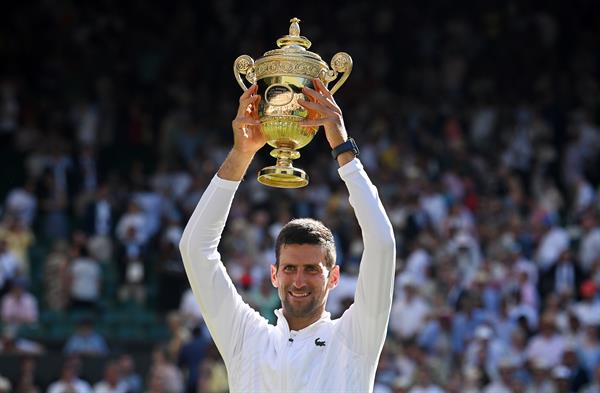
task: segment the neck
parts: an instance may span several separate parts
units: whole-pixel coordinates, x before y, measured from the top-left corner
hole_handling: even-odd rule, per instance
[[[324,309],[320,308],[315,314],[309,316],[303,317],[297,317],[291,316],[287,313],[285,309],[282,310],[283,315],[286,319],[290,330],[298,331],[303,329],[309,326],[320,319]]]

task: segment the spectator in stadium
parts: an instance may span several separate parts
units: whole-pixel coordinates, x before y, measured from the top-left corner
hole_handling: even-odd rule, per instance
[[[402,340],[411,339],[420,333],[425,324],[426,318],[429,315],[431,308],[427,301],[420,293],[419,285],[416,279],[412,277],[411,273],[407,273],[400,279],[401,291],[400,296],[396,296],[392,306],[391,313],[390,330],[395,334],[397,338]]]
[[[14,278],[16,278],[21,271],[20,268],[20,264],[17,256],[13,252],[8,249],[6,241],[0,238],[0,295],[4,295],[9,289],[10,283]]]
[[[195,297],[190,287],[188,287],[183,293],[181,297],[179,308],[179,312],[183,320],[184,325],[190,329],[191,329],[201,323],[203,319],[198,302]]]
[[[544,314],[541,319],[539,329],[540,333],[532,337],[528,344],[526,352],[529,360],[536,359],[544,359],[550,367],[554,367],[560,364],[566,345],[565,339],[557,330],[553,314]]]
[[[114,244],[112,235],[113,235],[116,217],[115,208],[109,185],[105,183],[101,183],[96,191],[93,199],[87,205],[84,210],[83,217],[83,224],[84,230],[89,239],[90,254],[101,261],[106,261],[113,257]]]
[[[192,329],[192,337],[190,341],[183,345],[179,354],[177,364],[186,376],[186,392],[191,393],[195,393],[197,390],[197,383],[200,377],[200,367],[205,358],[208,347],[210,343],[210,339],[207,335],[203,322],[201,325],[197,326]]]
[[[135,363],[133,358],[130,354],[126,353],[119,356],[118,362],[120,370],[120,383],[124,384],[126,388],[126,392],[131,393],[141,393],[143,389],[143,382],[141,376],[136,372],[135,367]]]
[[[335,252],[332,232],[319,222],[309,219],[292,221],[284,226],[276,243],[277,262],[271,269],[272,284],[277,287],[283,306],[278,315],[278,327],[271,327],[248,306],[242,302],[225,271],[216,248],[236,189],[256,153],[267,142],[259,129],[257,84],[241,95],[237,118],[233,122],[234,146],[201,199],[184,232],[180,246],[188,277],[201,306],[208,327],[228,367],[230,390],[353,390],[368,391],[372,389],[377,363],[385,337],[391,304],[395,264],[395,244],[392,227],[384,211],[376,190],[365,173],[346,132],[341,112],[330,93],[319,79],[314,79],[314,89],[306,87],[302,90],[310,101],[300,101],[311,114],[300,124],[310,127],[324,126],[326,138],[340,166],[339,173],[349,189],[350,199],[362,229],[364,249],[354,305],[338,320],[332,321],[324,309],[328,293],[339,282],[339,267],[335,265]],[[268,364],[281,364],[276,349],[284,346],[297,353],[296,367],[266,372]],[[326,376],[320,372],[327,368]]]
[[[85,317],[78,324],[75,333],[68,338],[63,352],[68,355],[74,354],[79,355],[102,356],[108,354],[109,350],[106,341],[100,334],[95,331],[92,319]]]
[[[594,371],[593,378],[593,382],[583,390],[583,393],[600,393],[600,364],[598,364],[595,369]]]
[[[94,393],[128,393],[127,386],[121,378],[119,364],[115,361],[110,361],[106,363],[104,370],[104,376],[102,380],[96,383],[93,387]]]
[[[34,324],[38,322],[38,304],[37,300],[32,294],[27,291],[27,284],[25,280],[19,277],[12,280],[10,292],[2,297],[1,308],[1,319],[4,324],[16,326]]]
[[[18,376],[15,380],[16,392],[21,393],[36,393],[41,392],[40,386],[42,386],[40,379],[38,378],[37,365],[37,361],[36,357],[32,356],[26,356],[22,357],[20,371]]]
[[[432,381],[431,374],[428,369],[424,366],[420,366],[416,371],[415,382],[412,387],[408,391],[408,393],[442,393],[445,391],[443,389]]]
[[[90,256],[85,245],[74,245],[72,248],[72,257],[69,268],[70,298],[70,308],[74,309],[93,310],[98,310],[101,292],[102,272],[98,262]]]
[[[35,244],[35,237],[31,229],[24,224],[17,216],[7,215],[0,226],[0,239],[6,240],[7,248],[12,251],[19,261],[19,270],[24,274],[28,274],[30,270],[30,263],[28,253],[31,246]]]
[[[64,310],[68,305],[70,297],[70,276],[69,269],[70,257],[68,252],[69,246],[65,240],[60,240],[55,242],[45,261],[44,272],[45,301],[49,310],[58,311]]]
[[[8,192],[5,203],[6,209],[6,214],[15,217],[27,228],[31,228],[36,214],[37,206],[37,200],[34,193],[35,189],[35,183],[33,179],[29,178],[24,183],[23,187],[17,187]]]
[[[0,392],[3,393],[10,393],[12,390],[12,385],[9,379],[4,377],[0,374]]]
[[[555,392],[553,383],[551,377],[551,369],[546,361],[540,358],[535,358],[530,361],[530,380],[525,391],[527,393],[553,393]]]
[[[598,222],[598,214],[592,207],[582,213],[580,219],[582,233],[580,242],[581,242],[579,250],[579,259],[582,269],[586,272],[590,272],[593,266],[600,258],[600,225]]]
[[[0,354],[25,355],[40,355],[45,352],[45,348],[40,344],[34,341],[24,338],[18,336],[18,329],[14,326],[3,326],[2,334],[0,338]]]
[[[185,387],[183,377],[179,369],[175,366],[170,358],[166,348],[158,348],[154,350],[152,358],[152,363],[148,377],[148,391],[152,393],[183,393]]]
[[[63,365],[59,379],[50,384],[47,391],[49,393],[62,393],[66,392],[83,393],[92,393],[93,391],[89,383],[78,376],[81,361],[76,357],[70,357],[65,360]]]
[[[589,383],[590,377],[582,365],[577,353],[577,349],[574,344],[569,343],[566,347],[562,357],[561,365],[567,368],[569,372],[569,382],[571,391],[575,392],[579,392],[581,388]]]
[[[183,320],[178,311],[170,311],[166,318],[167,324],[169,331],[169,337],[165,347],[168,353],[170,359],[176,359],[180,353],[181,349],[191,338],[190,330],[183,324]]]

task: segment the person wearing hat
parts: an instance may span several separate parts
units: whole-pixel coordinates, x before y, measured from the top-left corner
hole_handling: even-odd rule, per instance
[[[474,338],[467,346],[465,355],[464,366],[474,368],[478,368],[484,371],[490,378],[494,379],[498,374],[498,362],[503,352],[503,346],[495,336],[494,330],[487,324],[481,324],[475,329]]]
[[[551,379],[550,371],[550,367],[548,363],[542,358],[535,358],[530,361],[531,375],[531,380],[526,388],[525,393],[555,393],[554,385]]]
[[[493,378],[492,382],[485,386],[482,393],[513,393],[514,389],[515,381],[514,377],[515,365],[513,359],[507,357],[500,360],[498,366],[498,377]]]

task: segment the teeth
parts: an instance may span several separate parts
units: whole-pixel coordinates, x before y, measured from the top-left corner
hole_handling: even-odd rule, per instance
[[[308,296],[308,293],[301,293],[295,294],[297,293],[292,293],[290,292],[291,295],[295,297],[304,297]]]

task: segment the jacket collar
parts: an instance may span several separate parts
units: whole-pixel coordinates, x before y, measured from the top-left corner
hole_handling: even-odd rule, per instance
[[[324,310],[319,319],[308,326],[298,331],[294,331],[297,335],[301,335],[308,334],[312,332],[319,326],[323,323],[331,320],[331,314]],[[278,309],[274,311],[274,312],[277,317],[277,326],[281,331],[285,333],[289,333],[290,329],[287,320],[283,314],[282,309]]]

